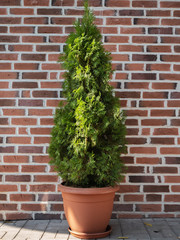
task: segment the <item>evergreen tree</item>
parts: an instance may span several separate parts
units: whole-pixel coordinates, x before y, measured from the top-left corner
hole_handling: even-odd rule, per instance
[[[120,154],[126,152],[125,139],[125,120],[123,114],[120,110],[119,100],[113,94],[112,88],[109,84],[109,78],[112,70],[110,53],[104,50],[101,40],[102,37],[100,32],[94,24],[94,16],[88,7],[88,3],[86,0],[84,6],[85,11],[82,20],[74,22],[75,32],[70,34],[68,37],[64,51],[60,58],[66,71],[65,76],[65,80],[63,86],[63,93],[67,100],[67,104],[63,107],[59,106],[56,111],[54,118],[54,126],[51,134],[52,136],[48,152],[51,158],[50,164],[54,165],[55,169],[67,185],[81,187],[97,187],[112,186],[121,180],[124,169],[124,165],[120,159]]]

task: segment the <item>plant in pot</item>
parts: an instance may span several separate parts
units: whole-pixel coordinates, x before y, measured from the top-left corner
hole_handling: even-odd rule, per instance
[[[60,56],[60,60],[63,64],[65,71],[63,89],[63,93],[67,103],[59,106],[56,110],[50,145],[48,151],[51,159],[50,164],[54,165],[55,169],[63,180],[63,182],[60,186],[63,198],[65,214],[69,225],[69,231],[75,236],[81,238],[98,238],[106,236],[112,231],[108,224],[112,213],[113,203],[115,193],[119,188],[118,183],[122,180],[125,167],[119,156],[126,151],[125,135],[126,131],[124,114],[120,110],[119,99],[114,96],[112,88],[109,83],[109,78],[112,73],[112,69],[110,53],[104,50],[101,40],[102,36],[94,23],[94,16],[88,6],[88,1],[85,1],[83,19],[74,23],[75,31],[68,36],[64,50],[64,53]]]

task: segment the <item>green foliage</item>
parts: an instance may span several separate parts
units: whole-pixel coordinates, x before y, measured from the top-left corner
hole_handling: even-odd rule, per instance
[[[55,124],[53,128],[51,141],[48,152],[51,158],[50,164],[54,165],[57,172],[68,185],[82,187],[89,187],[93,186],[97,187],[112,186],[117,182],[121,181],[124,170],[124,165],[120,159],[120,154],[126,152],[125,139],[126,130],[124,123],[125,120],[122,112],[120,111],[119,100],[113,96],[112,88],[109,84],[109,78],[112,70],[110,53],[104,50],[101,40],[101,35],[97,27],[93,24],[94,16],[89,9],[87,1],[85,1],[85,12],[81,21],[75,22],[75,32],[70,34],[66,42],[65,48],[60,60],[66,70],[63,88],[63,93],[67,100],[67,104],[63,107],[59,106],[54,117]]]

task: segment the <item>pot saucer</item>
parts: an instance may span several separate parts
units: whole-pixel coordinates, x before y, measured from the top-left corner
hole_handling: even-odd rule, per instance
[[[110,225],[108,225],[105,232],[99,233],[81,233],[73,231],[69,228],[68,229],[68,230],[71,234],[72,235],[78,238],[89,239],[98,238],[102,238],[107,236],[111,233],[112,229]]]

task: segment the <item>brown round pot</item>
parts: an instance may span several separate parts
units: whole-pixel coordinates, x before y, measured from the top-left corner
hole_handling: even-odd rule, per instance
[[[112,213],[113,203],[115,192],[119,190],[119,186],[112,187],[96,188],[77,188],[66,186],[61,184],[60,187],[62,194],[64,205],[64,209],[67,220],[70,228],[71,234],[76,233],[76,237],[81,237],[86,238],[90,238],[95,236],[96,233],[98,237],[104,237],[103,234],[107,232],[107,227]],[[111,232],[109,231],[107,235]]]

